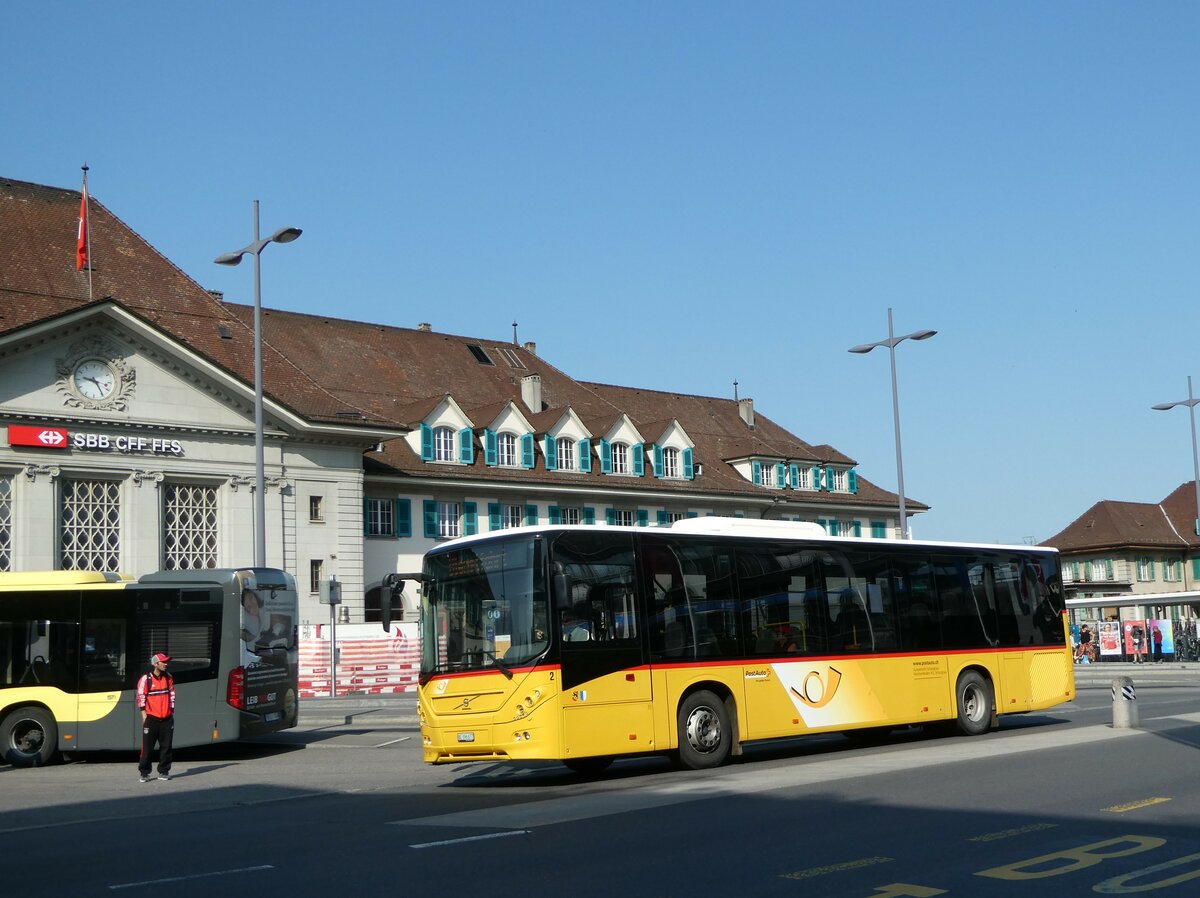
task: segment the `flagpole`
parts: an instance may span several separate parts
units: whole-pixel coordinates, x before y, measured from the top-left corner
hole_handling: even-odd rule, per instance
[[[87,175],[89,168],[86,162],[82,165],[83,177],[84,221],[84,226],[87,245],[87,263],[89,290],[89,302],[93,301],[92,268],[92,257],[90,219],[90,200],[87,189]]]

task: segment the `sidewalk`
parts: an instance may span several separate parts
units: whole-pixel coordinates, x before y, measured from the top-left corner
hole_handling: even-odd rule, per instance
[[[381,726],[418,726],[416,691],[403,693],[371,694],[356,693],[334,697],[300,698],[298,720],[301,727],[358,725]]]

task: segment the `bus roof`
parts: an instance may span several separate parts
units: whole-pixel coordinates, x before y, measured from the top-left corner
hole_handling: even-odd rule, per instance
[[[41,588],[50,589],[103,585],[120,585],[130,582],[133,578],[128,575],[112,572],[70,571],[8,572],[0,573],[0,590]]]
[[[434,552],[504,536],[570,531],[602,530],[645,534],[651,533],[720,536],[766,539],[783,539],[822,542],[829,544],[885,546],[889,548],[908,546],[930,548],[968,548],[980,550],[998,550],[1057,555],[1059,551],[1053,547],[942,541],[909,540],[863,537],[829,536],[820,525],[812,522],[751,519],[708,516],[678,520],[669,526],[634,527],[611,525],[603,523],[571,525],[541,525],[508,529],[452,539],[428,551]]]

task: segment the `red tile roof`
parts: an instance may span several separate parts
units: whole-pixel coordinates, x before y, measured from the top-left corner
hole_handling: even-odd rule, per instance
[[[1200,538],[1195,533],[1196,506],[1195,483],[1190,481],[1181,485],[1159,504],[1102,500],[1042,545],[1056,548],[1064,552],[1075,552],[1141,548],[1182,550],[1186,547],[1200,547]]]

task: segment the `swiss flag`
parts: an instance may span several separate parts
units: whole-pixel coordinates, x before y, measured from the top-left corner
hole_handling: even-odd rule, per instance
[[[82,188],[78,227],[76,257],[76,264],[77,270],[82,270],[88,267],[88,206],[86,178]]]

